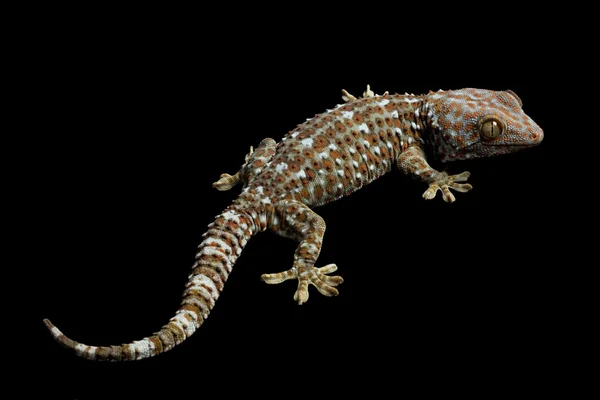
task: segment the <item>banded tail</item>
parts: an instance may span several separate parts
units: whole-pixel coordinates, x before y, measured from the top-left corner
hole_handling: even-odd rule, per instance
[[[91,346],[79,343],[67,337],[46,318],[43,322],[58,342],[81,357],[92,360],[111,361],[139,360],[155,356],[171,349],[191,336],[202,324],[214,306],[233,267],[248,239],[260,230],[264,230],[256,212],[247,213],[237,200],[221,214],[217,216],[215,221],[208,226],[209,230],[203,235],[204,239],[200,245],[193,268],[184,292],[182,302],[174,317],[156,333],[139,341],[113,346]]]

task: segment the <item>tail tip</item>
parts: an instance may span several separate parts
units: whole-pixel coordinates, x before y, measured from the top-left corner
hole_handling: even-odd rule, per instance
[[[46,318],[42,320],[44,321],[43,322],[46,327],[55,338],[63,334],[51,323],[52,322],[48,319]]]

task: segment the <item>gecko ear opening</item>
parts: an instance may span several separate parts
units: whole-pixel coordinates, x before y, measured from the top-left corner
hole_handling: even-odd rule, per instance
[[[517,100],[521,108],[522,106],[523,108],[523,104],[522,100],[518,97],[516,93],[509,89],[504,91],[509,94]]]

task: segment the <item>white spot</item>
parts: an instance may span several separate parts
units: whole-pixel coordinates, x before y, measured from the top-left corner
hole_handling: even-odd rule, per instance
[[[255,189],[258,194],[263,194],[263,190],[264,190],[262,186],[257,186],[259,187],[255,187],[257,188]]]
[[[288,164],[287,164],[283,162],[279,164],[278,164],[275,169],[278,173],[282,173],[283,171],[288,169]]]
[[[325,151],[320,153],[319,152],[319,157],[322,159],[327,158],[329,155],[327,151]]]
[[[391,115],[393,118],[397,118],[399,117],[398,112],[399,111],[396,110],[392,111]]]
[[[353,118],[354,112],[350,111],[343,111],[342,114],[345,118],[350,119],[352,119]]]
[[[372,163],[369,168],[370,170],[374,171],[375,169],[375,167]]]
[[[271,204],[271,202],[270,198],[266,197],[264,198],[260,201],[264,204]]]
[[[383,106],[384,106],[390,103],[391,102],[387,99],[385,99],[379,102],[377,102],[378,105]]]
[[[340,189],[343,189],[343,185],[344,184],[340,183],[336,186]]]
[[[219,245],[220,248],[229,249],[231,250],[231,246],[219,238],[210,237],[204,241],[205,244],[209,244],[213,243]]]
[[[341,107],[345,104],[337,104],[336,107],[337,108]]]
[[[261,214],[259,218],[259,220],[262,225],[266,224],[266,216],[263,214]]]
[[[218,296],[218,291],[213,280],[208,277],[208,276],[201,274],[197,275],[196,275],[190,280],[191,286],[189,287],[195,287],[193,288],[200,287],[202,284],[211,289],[213,294],[209,296],[215,300]]]
[[[414,103],[419,101],[419,99],[412,99],[408,98],[410,99],[404,99],[405,102],[410,103]]]
[[[297,175],[300,178],[306,178],[306,174],[305,174],[304,170],[302,170],[298,172]]]
[[[355,154],[356,150],[355,149],[351,147],[350,149],[349,147],[349,151],[351,154]]]
[[[409,145],[410,144],[413,142],[413,138],[411,137],[409,137],[407,141]]]
[[[381,152],[380,151],[379,147],[374,147],[373,151],[378,155],[380,155]]]
[[[88,352],[88,359],[93,360],[97,359],[95,354],[97,349],[98,348],[94,346],[90,346]]]
[[[338,165],[342,165],[343,163],[343,161],[342,160],[338,158],[337,160],[336,158],[336,162]]]
[[[363,140],[363,144],[364,144],[366,148],[369,148],[370,147],[370,143],[366,140]]]
[[[417,170],[413,173],[418,176],[420,175],[420,171],[418,170]]]
[[[147,339],[139,341],[135,341],[131,344],[135,350],[135,359],[138,359],[137,360],[150,357],[150,353],[148,343]],[[176,341],[176,345],[177,344],[181,343],[182,339],[179,339],[179,342]]]
[[[363,154],[362,156],[365,161],[367,161],[368,158],[366,154]]]
[[[414,113],[415,117],[419,117],[419,110],[420,109],[416,108]]]
[[[187,310],[179,310],[175,318],[180,322],[184,330],[187,339],[195,332],[196,328],[197,329],[195,321],[197,320],[197,315],[193,311]],[[192,321],[185,317],[187,315],[191,317]]]
[[[132,344],[128,344],[127,346],[129,350],[129,354],[135,359],[136,355],[135,346],[131,343]],[[167,350],[172,348],[172,346],[170,347],[166,347],[166,351]]]
[[[387,143],[386,141],[386,144],[389,149],[393,149],[393,147],[392,143],[388,141]]]
[[[78,343],[75,347],[75,350],[78,356],[81,356],[85,350],[87,346],[83,344]]]
[[[239,219],[237,214],[232,210],[230,210],[220,215],[226,220],[229,221],[233,221],[237,223],[239,223]]]
[[[214,247],[210,246],[206,246],[208,247],[203,247],[196,255],[197,257],[202,255],[213,256],[227,257],[227,255],[221,251],[220,251]]]
[[[333,143],[331,144],[327,147],[331,150],[336,150],[337,148]]]
[[[299,134],[299,132],[295,132],[291,134],[291,137],[294,138],[298,136]]]
[[[318,173],[323,175],[326,174],[326,171],[322,169],[323,170],[319,170]]]
[[[366,123],[364,123],[362,124],[357,128],[362,132],[364,132],[369,133],[370,131]]]
[[[403,134],[401,129],[399,128],[395,128],[395,132],[399,134]]]
[[[342,170],[337,170],[338,175],[340,176],[344,176],[344,171]]]
[[[362,179],[362,174],[361,173],[357,173],[356,175],[357,179]]]
[[[352,163],[356,169],[357,167],[358,169],[359,165],[358,162],[354,160],[353,159]]]
[[[312,138],[302,139],[301,144],[305,147],[311,147],[313,143],[313,139]]]
[[[51,330],[51,332],[54,337],[58,337],[58,336],[62,335],[61,331],[56,327],[52,327]]]
[[[417,126],[415,122],[411,122],[411,126],[413,130],[417,130]]]

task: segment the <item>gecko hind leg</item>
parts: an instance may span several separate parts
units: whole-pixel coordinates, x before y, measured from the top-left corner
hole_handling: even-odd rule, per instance
[[[270,229],[281,236],[291,238],[300,242],[295,254],[293,267],[289,270],[278,273],[262,275],[261,279],[269,284],[276,284],[293,279],[298,279],[298,286],[293,299],[300,304],[305,303],[309,298],[308,285],[314,285],[320,293],[326,296],[335,296],[340,294],[335,287],[344,282],[340,276],[330,276],[326,275],[337,270],[337,266],[332,264],[319,268],[314,267],[320,251],[325,230],[325,223],[322,218],[307,206],[297,201],[282,201],[273,206],[273,212],[268,224]]]
[[[248,161],[254,152],[252,145],[250,151],[245,157],[245,162],[242,166],[240,170],[233,175],[225,173],[220,175],[220,179],[212,184],[213,187],[220,191],[225,191],[229,190],[235,186],[242,181],[242,172]]]
[[[225,174],[221,174],[220,179],[212,185],[215,188],[220,191],[224,191],[229,190],[239,183],[247,184],[249,182],[259,173],[264,165],[271,161],[275,153],[276,141],[270,138],[264,138],[259,144],[255,151],[254,147],[250,147],[250,151],[245,157],[245,161],[241,168],[235,175]]]

